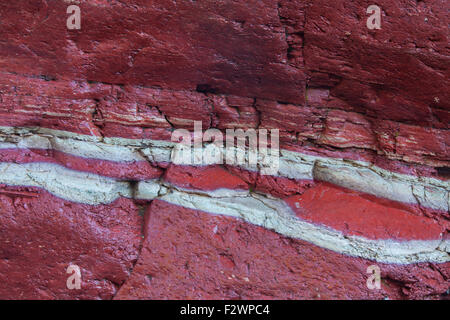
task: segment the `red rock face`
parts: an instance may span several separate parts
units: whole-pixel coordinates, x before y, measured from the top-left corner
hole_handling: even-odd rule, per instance
[[[430,1],[422,2],[408,1],[383,1],[376,3],[383,9],[382,32],[365,27],[366,20],[363,8],[367,8],[373,3],[369,1],[358,1],[350,3],[344,0],[331,3],[325,0],[311,2],[308,12],[305,34],[305,53],[306,66],[312,78],[311,85],[316,85],[330,87],[330,95],[339,99],[356,111],[379,118],[418,124],[428,127],[448,128],[448,89],[449,85],[448,70],[448,35],[446,27],[446,1]]]
[[[426,271],[430,266],[425,264],[410,266],[402,266],[380,265],[383,271],[383,290],[377,291],[368,290],[366,286],[366,268],[373,263],[367,260],[348,257],[311,245],[305,242],[286,238],[263,228],[253,226],[237,220],[184,209],[158,201],[154,201],[146,214],[146,239],[142,253],[131,277],[118,293],[116,299],[351,299],[416,298],[431,297],[448,287],[443,274],[439,274],[439,270],[449,270],[450,264],[438,265],[435,271]],[[411,282],[405,287],[399,287],[395,280],[406,278]],[[426,280],[430,276],[433,280]]]
[[[139,254],[142,240],[141,235],[142,218],[138,215],[139,209],[131,200],[121,199],[107,206],[88,206],[62,200],[38,189],[22,188],[9,188],[1,187],[0,192],[1,229],[0,236],[1,245],[0,252],[0,298],[8,299],[111,299],[130,274]],[[70,275],[65,272],[70,265],[80,265],[82,280],[82,290],[67,290],[66,281]]]
[[[381,9],[381,30],[368,30],[366,23],[370,1],[281,0],[221,1],[75,1],[81,10],[81,30],[66,29],[68,1],[18,1],[0,3],[0,108],[0,299],[448,299],[450,284],[450,147],[448,6],[445,0],[381,0],[376,3]],[[194,129],[194,121],[200,121],[203,129],[279,129],[281,154],[279,172],[269,175],[249,167],[226,164],[179,165],[173,162],[176,144],[170,140],[175,129]],[[81,289],[67,288],[68,265],[81,267]],[[369,289],[367,267],[377,265],[381,271],[381,289]]]
[[[245,96],[260,96],[284,101],[303,102],[305,76],[303,71],[286,64],[286,51],[285,32],[278,16],[277,3],[273,1],[252,1],[243,3],[227,2],[220,5],[213,1],[185,2],[161,1],[150,3],[143,1],[132,1],[126,5],[118,1],[106,6],[100,1],[80,1],[87,15],[83,16],[83,29],[87,32],[71,34],[63,28],[66,24],[66,3],[47,4],[44,0],[33,3],[2,4],[2,10],[5,14],[7,28],[2,30],[3,35],[8,33],[9,43],[2,46],[2,53],[11,62],[1,66],[10,71],[36,74],[43,70],[54,77],[70,79],[86,79],[109,83],[121,83],[159,86],[167,88],[229,93]],[[34,23],[29,27],[16,23],[27,19],[49,23]],[[29,51],[43,57],[37,65]],[[18,20],[17,12],[22,13],[22,19]]]

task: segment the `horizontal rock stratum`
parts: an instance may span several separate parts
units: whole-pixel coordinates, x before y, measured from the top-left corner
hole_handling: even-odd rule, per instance
[[[448,9],[447,0],[381,0],[376,3],[381,9],[381,29],[368,29],[366,22],[371,1],[318,0],[182,1],[36,1],[8,1],[0,4],[0,170],[0,299],[447,299],[450,293],[450,137]],[[270,175],[257,166],[217,163],[181,164],[175,160],[182,142],[171,139],[176,129],[193,130],[196,122],[207,129],[279,130],[279,169]],[[73,3],[81,9],[81,30],[67,29],[67,7]],[[80,267],[81,288],[68,287],[68,266]],[[381,288],[373,288],[367,285],[371,265],[381,270]]]

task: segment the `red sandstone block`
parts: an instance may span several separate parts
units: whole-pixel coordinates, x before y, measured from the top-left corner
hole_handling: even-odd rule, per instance
[[[162,169],[151,165],[148,161],[120,162],[105,160],[86,158],[68,154],[56,150],[30,149],[2,149],[0,153],[0,162],[21,163],[31,163],[35,162],[48,163],[53,163],[61,165],[69,169],[82,172],[87,172],[99,175],[118,179],[141,180],[149,180],[159,178],[163,173]]]
[[[131,277],[120,290],[115,299],[365,299],[437,298],[448,289],[449,283],[440,272],[448,272],[449,264],[433,265],[425,263],[417,265],[392,265],[378,264],[382,272],[382,281],[381,290],[369,290],[366,285],[367,267],[376,263],[364,259],[349,257],[320,248],[302,241],[286,238],[264,228],[253,226],[239,220],[227,217],[217,216],[182,208],[159,201],[154,201],[146,214],[146,238],[142,253]]]
[[[131,200],[120,199],[109,205],[93,206],[78,204],[62,200],[36,188],[12,187],[0,189],[0,299],[111,299],[122,284],[128,277],[138,256],[141,242],[141,219],[138,208]],[[81,270],[81,289],[69,290],[66,285],[69,276],[66,272],[69,265],[78,265]]]
[[[365,25],[369,0],[347,1],[227,1],[159,2],[151,4],[137,1],[103,3],[82,0],[83,34],[65,30],[66,6],[63,2],[1,2],[2,21],[0,51],[0,125],[18,127],[44,127],[97,136],[169,140],[172,127],[192,128],[194,120],[201,120],[204,128],[276,128],[281,130],[281,147],[317,155],[367,161],[396,172],[445,178],[445,168],[449,166],[448,76],[449,66],[445,1],[381,0],[383,32],[369,31]],[[117,298],[439,298],[449,288],[450,264],[382,265],[383,291],[369,291],[365,285],[366,267],[374,262],[342,255],[236,220],[185,209],[155,200],[147,212],[146,241],[139,264]],[[86,206],[58,199],[39,189],[9,187],[0,190],[0,293],[0,297],[41,298],[111,298],[128,277],[138,251],[141,219],[136,215],[139,208],[132,200],[121,199],[107,206]],[[207,167],[203,168],[169,166],[164,180],[182,188],[210,191],[222,188],[256,190],[286,200],[302,219],[350,234],[375,239],[437,239],[449,229],[445,213],[389,201],[315,182],[260,175],[236,168]],[[52,162],[73,169],[131,181],[159,178],[168,163],[156,168],[145,161],[128,163],[82,158],[51,150],[1,150],[1,162]],[[87,281],[84,292],[66,292],[66,259],[80,264]]]
[[[420,157],[423,156],[429,158],[438,162],[438,160],[448,161],[450,158],[450,134],[446,133],[449,131],[443,131],[431,128],[424,128],[400,124],[397,140],[397,153],[407,156],[411,155]]]
[[[248,186],[242,179],[219,166],[199,167],[195,167],[171,165],[170,166],[165,173],[164,180],[171,184],[184,188],[205,191],[212,191],[223,188],[232,190],[234,189],[247,190]]]
[[[274,101],[267,101],[258,99],[256,103],[256,108],[261,114],[261,126],[267,128],[275,128],[287,131],[293,131],[301,133],[309,129],[309,124],[321,124],[321,117],[325,116],[325,111],[307,107],[303,107],[298,105],[284,104],[279,104]]]
[[[327,117],[324,129],[318,139],[318,143],[331,145],[340,148],[352,147],[370,149],[376,149],[376,143],[370,123],[365,117],[359,114],[346,112],[338,110],[332,110],[327,113]]]
[[[377,154],[391,160],[401,160],[407,163],[424,164],[434,167],[445,167],[449,165],[447,153],[450,136],[447,130],[427,128],[379,119],[359,113],[329,109],[333,100],[328,100],[323,106],[316,102],[311,106],[280,104],[275,101],[258,99],[253,103],[253,99],[238,97],[149,88],[129,86],[112,86],[110,93],[104,96],[95,93],[95,88],[78,88],[80,94],[88,95],[87,90],[93,90],[94,99],[64,99],[51,96],[41,96],[41,92],[32,96],[3,94],[0,108],[4,111],[0,120],[0,125],[13,126],[37,126],[70,131],[99,136],[115,136],[131,138],[140,138],[151,137],[158,139],[170,140],[172,126],[192,129],[194,120],[202,121],[204,131],[212,126],[220,129],[265,127],[280,129],[280,141],[282,148],[299,146],[338,157],[345,153],[352,158],[373,161]],[[16,77],[14,81],[16,88],[28,87],[28,78],[23,76],[21,81]],[[33,85],[42,87],[49,82],[41,79],[33,79]],[[62,83],[71,86],[69,81],[57,81],[62,87]],[[227,99],[236,106],[228,105]],[[328,146],[340,148],[334,150]],[[50,94],[49,88],[45,94]]]
[[[252,128],[257,128],[260,120],[258,113],[254,105],[254,99],[231,96],[224,96],[210,95],[213,105],[213,117],[216,117],[213,120],[212,126],[222,129],[245,128],[243,129]]]
[[[83,14],[83,35],[72,34],[66,28],[66,4],[62,2],[48,3],[2,3],[0,9],[4,13],[3,26],[0,35],[10,41],[0,46],[0,53],[9,60],[0,64],[1,69],[26,74],[41,74],[45,69],[45,74],[53,77],[71,79],[87,79],[108,83],[122,83],[234,94],[244,96],[256,96],[283,101],[303,103],[305,76],[303,70],[282,63],[287,59],[287,47],[284,29],[278,15],[277,3],[269,0],[254,0],[243,2],[225,2],[220,5],[213,1],[187,2],[174,4],[171,0],[151,4],[140,1],[133,1],[125,5],[119,1],[107,6],[85,1],[80,2]],[[26,23],[17,23],[17,21],[41,21],[45,19],[46,23],[35,24],[30,30]]]
[[[310,1],[307,12],[307,22],[305,28],[305,45],[304,57],[307,74],[311,76],[310,86],[324,86],[330,90],[330,94],[343,100],[360,112],[377,117],[427,126],[449,126],[442,119],[434,117],[434,111],[439,109],[448,110],[449,65],[447,44],[448,40],[446,10],[445,0],[436,0],[425,2],[418,2],[411,0],[394,1],[384,0],[377,3],[382,11],[382,21],[381,30],[369,30],[365,24],[368,16],[365,11],[373,2],[362,0],[349,2],[344,0],[334,1]]]
[[[301,194],[290,197],[285,200],[300,218],[308,221],[338,230],[347,235],[360,236],[371,239],[416,240],[425,240],[440,239],[449,225],[443,218],[440,222],[427,217],[419,216],[408,206],[392,201],[382,199],[330,185],[324,183],[320,183]]]
[[[136,102],[132,103],[118,102],[103,102],[98,107],[98,111],[100,113],[96,122],[97,125],[103,125],[106,123],[116,123],[130,126],[147,127],[170,128],[171,126],[157,108],[147,105],[137,104]]]

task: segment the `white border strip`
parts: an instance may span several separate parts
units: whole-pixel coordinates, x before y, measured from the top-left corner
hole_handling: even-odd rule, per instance
[[[0,184],[5,184],[13,186],[22,186],[39,187],[63,199],[79,203],[93,205],[108,204],[120,197],[132,198],[132,191],[128,182],[118,181],[114,179],[93,174],[71,170],[56,164],[48,163],[39,163],[34,163],[21,164],[7,163],[0,163]]]

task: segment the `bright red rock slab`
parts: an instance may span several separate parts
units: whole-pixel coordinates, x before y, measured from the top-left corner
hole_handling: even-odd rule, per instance
[[[129,275],[138,256],[142,239],[141,231],[142,218],[139,214],[139,208],[131,200],[120,199],[109,205],[92,206],[79,204],[59,199],[40,189],[20,187],[4,187],[0,187],[0,299],[111,299]],[[66,283],[69,276],[66,271],[70,264],[79,266],[81,270],[81,289],[68,290]]]
[[[376,263],[372,261],[347,256],[314,246],[306,242],[284,237],[264,228],[258,227],[233,218],[209,214],[179,207],[158,200],[153,202],[146,214],[145,241],[142,253],[130,278],[118,292],[116,299],[365,299],[440,298],[449,287],[450,264],[433,265],[425,263],[414,265],[398,265],[378,264],[382,272],[382,290],[367,290],[367,267]]]
[[[228,128],[280,128],[280,147],[308,153],[370,162],[389,170],[415,175],[431,175],[441,179],[448,176],[446,167],[450,167],[450,134],[448,130],[424,127],[370,117],[364,114],[333,109],[338,107],[329,100],[329,89],[308,89],[308,106],[278,103],[274,101],[241,97],[127,85],[122,86],[98,84],[85,81],[47,80],[26,76],[19,76],[3,72],[0,78],[0,125],[4,126],[49,128],[96,136],[119,137],[138,139],[170,140],[173,128],[193,128],[194,121],[201,121],[203,130],[213,127],[224,130]]]
[[[225,165],[223,167],[215,165],[202,167],[188,166],[180,166],[171,164],[166,171],[163,178],[167,182],[175,186],[187,189],[206,191],[213,191],[221,189],[240,190],[246,190],[253,189],[263,193],[269,194],[275,197],[282,198],[296,194],[302,193],[316,183],[311,180],[297,180],[281,177],[262,175],[257,172],[245,170],[241,168]]]
[[[60,165],[70,169],[82,172],[87,172],[99,175],[118,179],[139,180],[149,180],[159,178],[162,174],[163,170],[157,167],[153,167],[146,161],[138,161],[120,162],[80,157],[54,150],[40,149],[2,149],[0,153],[0,162],[20,163],[21,164],[37,162],[44,163],[51,163]]]
[[[164,180],[172,184],[183,188],[200,190],[205,191],[212,191],[224,188],[229,189],[234,189],[247,190],[248,186],[242,179],[219,166],[197,167],[171,165],[165,173]]]
[[[301,219],[338,230],[347,235],[354,235],[372,239],[415,240],[432,240],[441,239],[448,225],[443,218],[440,222],[424,216],[418,216],[411,206],[342,188],[325,183],[317,183],[317,185],[309,189],[301,195],[295,195],[285,200]]]

